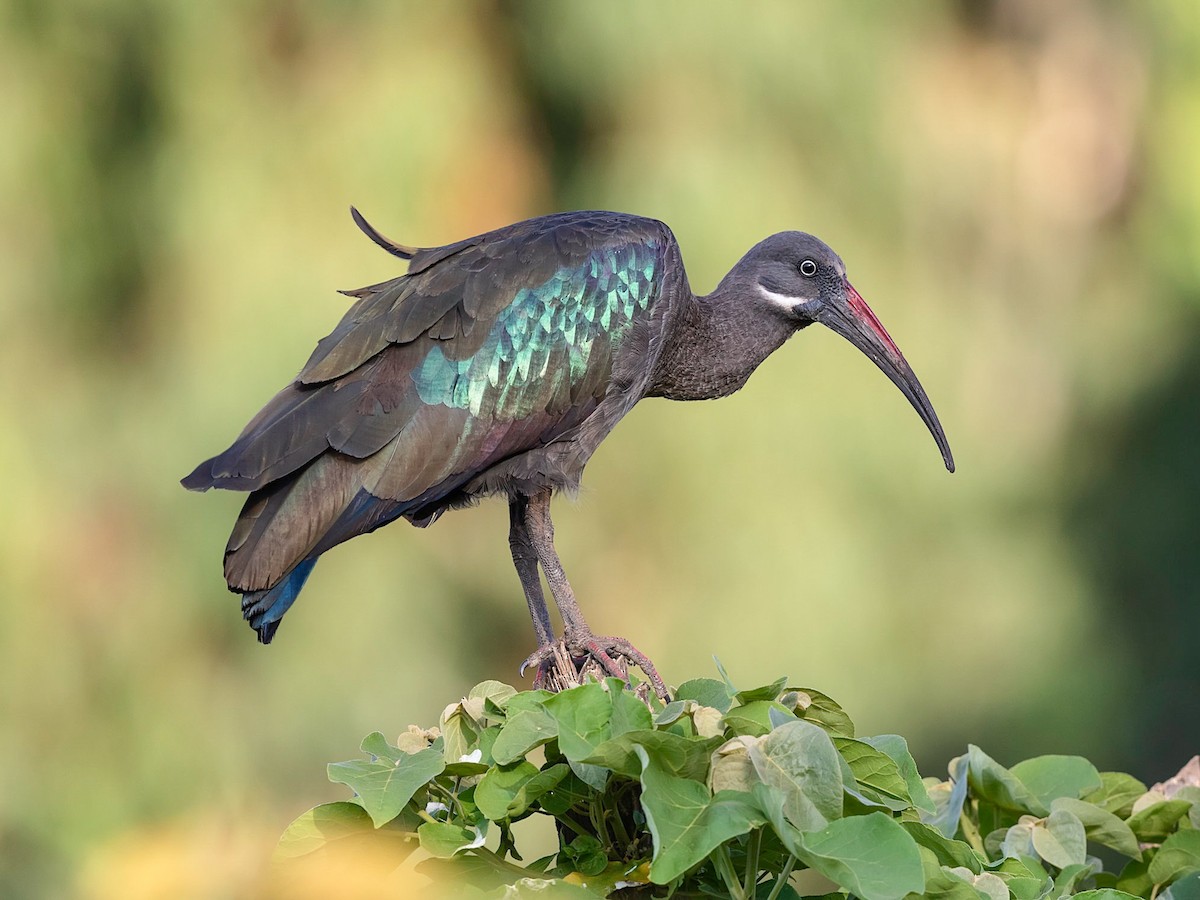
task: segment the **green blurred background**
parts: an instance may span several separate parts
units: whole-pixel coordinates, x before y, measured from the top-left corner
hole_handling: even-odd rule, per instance
[[[1039,752],[1073,752],[1155,782],[1200,749],[1200,469],[1200,9],[1194,2],[718,2],[234,3],[5,0],[0,6],[0,498],[0,896],[248,896],[275,835],[303,808],[344,794],[322,781],[325,761],[352,757],[362,734],[434,721],[443,706],[486,677],[513,680],[533,637],[508,555],[504,504],[449,515],[426,533],[398,525],[339,548],[323,560],[271,648],[258,646],[221,579],[221,551],[242,496],[186,494],[176,480],[227,443],[345,311],[344,289],[395,276],[400,267],[352,228],[349,202],[399,241],[433,246],[550,210],[605,207],[661,218],[675,229],[696,290],[707,291],[753,242],[779,229],[808,229],[830,242],[916,369],[939,410],[960,465],[952,478],[902,396],[846,343],[818,328],[805,332],[762,367],[746,391],[718,404],[643,403],[593,458],[579,502],[557,501],[559,548],[593,626],[633,637],[672,682],[711,673],[714,652],[745,687],[784,674],[839,698],[866,733],[903,732],[929,775],[972,740],[1006,763]]]

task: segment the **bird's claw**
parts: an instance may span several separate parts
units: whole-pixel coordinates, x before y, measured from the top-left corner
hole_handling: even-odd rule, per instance
[[[520,670],[522,677],[528,668],[537,666],[534,688],[547,687],[552,690],[562,690],[582,683],[582,676],[587,673],[618,677],[632,687],[628,672],[628,664],[633,664],[645,673],[650,686],[661,700],[669,702],[669,694],[653,663],[625,639],[616,637],[600,637],[587,633],[569,633],[559,642],[541,646],[522,663]]]
[[[553,657],[547,658],[539,658],[546,650],[551,649],[554,645],[548,645],[541,648],[522,663],[519,670],[520,677],[524,677],[527,670],[530,666],[536,664],[537,668],[533,685],[534,691],[545,687],[553,667]]]

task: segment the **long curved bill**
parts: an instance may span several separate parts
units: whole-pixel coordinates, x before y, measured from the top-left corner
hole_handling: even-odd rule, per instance
[[[951,450],[937,415],[920,382],[895,343],[858,292],[845,281],[845,303],[826,303],[815,317],[817,321],[844,337],[875,363],[901,391],[923,420],[936,442],[948,471],[954,472],[955,466]]]

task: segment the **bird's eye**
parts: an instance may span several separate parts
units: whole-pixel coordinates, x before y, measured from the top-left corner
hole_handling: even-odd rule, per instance
[[[817,273],[818,267],[814,260],[810,259],[806,259],[800,264],[799,269],[800,273],[806,277],[812,277]]]

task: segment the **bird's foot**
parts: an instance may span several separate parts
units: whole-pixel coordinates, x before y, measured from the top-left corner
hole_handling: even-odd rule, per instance
[[[661,700],[669,702],[669,694],[653,663],[624,638],[596,636],[588,632],[567,633],[561,641],[540,647],[520,666],[522,675],[529,667],[537,666],[534,687],[560,691],[583,683],[585,676],[590,675],[598,679],[609,676],[621,678],[629,685],[628,665],[632,664],[641,669],[647,677],[648,685]]]

